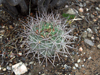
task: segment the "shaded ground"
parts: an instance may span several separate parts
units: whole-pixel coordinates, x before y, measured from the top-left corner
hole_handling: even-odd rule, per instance
[[[54,67],[49,63],[48,62],[48,67],[45,66],[45,63],[41,66],[40,67],[37,61],[38,60],[31,61],[30,58],[25,58],[24,53],[24,45],[22,44],[22,40],[25,40],[21,37],[19,37],[19,36],[22,31],[23,27],[22,24],[21,26],[22,22],[18,20],[13,20],[10,16],[9,14],[4,15],[5,13],[6,12],[2,11],[0,17],[0,64],[0,75],[14,75],[14,73],[10,70],[11,66],[21,61],[22,61],[28,66],[26,67],[30,70],[26,73],[22,75],[26,75],[62,75],[99,75],[100,73],[100,48],[97,48],[97,47],[100,43],[100,2],[96,2],[92,0],[91,1],[85,0],[83,1],[79,0],[79,1],[77,0],[77,2],[74,1],[75,4],[70,6],[67,10],[67,8],[63,10],[63,12],[66,12],[69,8],[73,8],[77,10],[80,8],[82,8],[85,10],[82,12],[77,13],[79,14],[78,17],[82,16],[86,17],[81,20],[77,20],[68,25],[72,27],[76,27],[74,31],[74,35],[78,37],[74,46],[77,47],[77,50],[69,50],[72,56],[72,58],[68,57],[63,58],[62,56],[63,60],[59,61],[56,59],[55,63],[55,67]],[[86,38],[92,41],[93,44],[94,42],[94,46],[91,46],[87,44],[84,40]],[[83,32],[87,30],[89,28],[94,32],[89,36],[90,33],[88,33],[83,36]],[[20,53],[24,54],[22,55],[18,54]],[[98,7],[98,9],[95,8]],[[25,17],[22,19],[23,20]],[[82,49],[79,48],[81,47]],[[62,12],[62,10],[60,11]],[[13,54],[14,52],[14,56]],[[10,68],[7,68],[8,67]]]

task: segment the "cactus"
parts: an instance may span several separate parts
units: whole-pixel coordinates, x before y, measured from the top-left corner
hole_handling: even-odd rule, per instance
[[[26,54],[28,55],[29,53],[33,53],[33,57],[31,58],[37,58],[39,61],[40,62],[40,58],[44,58],[42,62],[41,63],[43,63],[44,59],[46,59],[46,63],[47,65],[47,60],[49,60],[54,66],[55,57],[59,57],[57,58],[60,59],[59,54],[62,55],[70,54],[69,53],[68,48],[73,48],[69,45],[67,44],[72,44],[73,42],[71,41],[73,38],[74,37],[69,34],[73,31],[73,27],[71,30],[71,28],[67,28],[66,20],[62,19],[59,15],[54,16],[54,14],[53,13],[48,15],[44,14],[43,13],[42,17],[36,16],[38,17],[34,18],[31,17],[29,22],[27,23],[29,24],[24,25],[26,28],[24,32],[26,38],[27,38],[26,42],[29,46],[28,45],[29,49],[28,52]],[[49,59],[53,58],[53,61]]]

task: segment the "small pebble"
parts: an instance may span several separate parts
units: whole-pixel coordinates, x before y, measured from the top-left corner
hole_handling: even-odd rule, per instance
[[[44,75],[46,74],[42,74],[40,75]]]
[[[87,30],[89,33],[93,33],[92,29],[91,28],[87,28]]]
[[[90,60],[92,58],[91,55],[88,59]]]
[[[100,40],[99,37],[96,37],[96,40],[99,41]]]
[[[11,67],[7,66],[7,70],[11,70]]]
[[[65,5],[65,8],[68,8],[68,5]]]
[[[73,67],[73,69],[76,69],[76,67]]]
[[[81,3],[78,4],[80,5],[78,6],[83,7],[83,4]]]
[[[72,68],[71,67],[65,64],[64,67],[66,69]]]
[[[9,25],[9,28],[12,29],[13,29],[12,25]]]
[[[25,64],[21,62],[19,63],[18,63],[14,65],[12,65],[12,69],[13,71],[16,75],[19,75],[23,74],[28,71],[28,70]]]
[[[5,26],[2,26],[2,28],[5,28]]]
[[[84,65],[81,66],[84,67]]]
[[[99,11],[100,11],[100,8],[99,7],[95,7],[96,10]]]
[[[94,46],[94,44],[91,40],[87,39],[84,39],[84,42],[90,46]]]
[[[3,68],[3,71],[6,71],[6,68]]]
[[[91,2],[90,1],[86,1],[87,4]]]
[[[78,67],[78,65],[79,64],[75,63],[75,67]]]
[[[91,38],[93,41],[95,39],[93,35]]]
[[[83,61],[86,61],[86,59],[83,59]]]
[[[95,22],[98,20],[94,19],[92,20]]]
[[[80,63],[81,60],[79,59],[78,58],[77,63]]]
[[[12,58],[16,55],[14,53],[10,52],[10,58]]]
[[[83,8],[79,8],[79,12],[83,12],[84,11]]]
[[[66,57],[68,57],[68,55],[63,55]]]
[[[91,18],[94,18],[95,17],[92,13],[91,16]]]
[[[33,64],[35,62],[32,61],[28,63],[30,64],[29,65]]]
[[[18,55],[21,56],[22,56],[22,52],[19,52]]]
[[[100,18],[100,15],[98,15],[98,18]]]
[[[80,46],[79,51],[81,51],[82,53],[83,49],[82,46],[81,48]]]
[[[86,11],[89,11],[88,7],[87,9],[86,7]]]
[[[100,49],[100,44],[99,45],[98,43],[97,48]]]
[[[59,66],[59,64],[56,65]]]
[[[88,36],[89,38],[92,37],[92,33],[88,33]]]
[[[76,14],[76,10],[74,10],[70,8],[67,12],[67,14]]]
[[[41,74],[41,72],[38,73]]]
[[[85,38],[87,37],[87,31],[85,31],[82,33],[82,37]]]
[[[0,71],[2,69],[0,64]]]

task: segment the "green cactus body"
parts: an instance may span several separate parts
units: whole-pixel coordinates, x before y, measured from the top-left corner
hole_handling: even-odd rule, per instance
[[[45,54],[45,51],[46,49],[49,50],[49,54],[47,51],[46,56],[54,55],[55,52],[54,51],[55,50],[57,49],[55,48],[59,48],[60,49],[61,48],[60,45],[61,42],[63,38],[62,38],[61,34],[64,33],[60,28],[59,24],[58,26],[53,25],[55,24],[45,22],[41,22],[40,25],[34,25],[33,30],[34,33],[35,31],[35,34],[31,34],[29,38],[30,41],[34,41],[33,42],[30,46],[33,48],[36,48],[33,50],[38,50],[36,51],[41,50],[43,50],[40,52],[44,51],[43,54]],[[57,43],[56,47],[53,45],[55,41],[56,45]],[[50,49],[53,49],[53,51],[52,50]]]
[[[27,25],[26,28],[26,30],[24,31],[26,39],[26,44],[27,42],[29,49],[28,47],[29,51],[27,52],[27,56],[29,53],[33,53],[34,58],[38,59],[39,61],[41,57],[42,58],[45,58],[46,60],[46,64],[47,62],[47,58],[54,66],[55,57],[59,56],[59,54],[63,56],[69,53],[68,51],[68,47],[73,48],[69,45],[67,44],[71,44],[72,40],[70,42],[70,39],[73,39],[73,35],[72,37],[69,33],[73,31],[74,30],[69,28],[67,29],[66,21],[65,21],[59,16],[58,15],[54,16],[54,14],[50,14],[50,15],[43,14],[42,17],[32,18],[31,19]],[[52,58],[52,57],[54,58],[53,62],[48,58]]]

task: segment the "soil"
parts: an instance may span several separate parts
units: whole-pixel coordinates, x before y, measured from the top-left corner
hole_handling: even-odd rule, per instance
[[[9,14],[4,11],[1,11],[0,14],[0,75],[15,75],[13,71],[12,70],[11,66],[17,63],[22,62],[27,66],[28,70],[27,72],[22,75],[100,75],[100,48],[97,47],[100,43],[100,1],[90,0],[91,1],[85,0],[75,0],[77,1],[72,1],[71,4],[68,4],[69,8],[59,10],[59,11],[64,13],[70,8],[76,9],[77,10],[82,7],[84,11],[78,13],[77,17],[80,18],[79,14],[80,15],[85,17],[81,19],[83,20],[77,20],[68,25],[71,27],[75,27],[75,29],[73,32],[73,34],[79,38],[75,40],[75,42],[74,47],[77,49],[69,49],[69,51],[71,55],[71,57],[60,57],[63,58],[59,61],[56,57],[55,66],[48,62],[48,66],[44,65],[46,64],[44,62],[41,66],[39,63],[37,59],[31,60],[31,55],[26,58],[25,55],[25,50],[23,49],[27,48],[23,45],[22,41],[26,39],[19,36],[23,31],[24,28],[22,24],[26,22],[25,19],[28,17],[19,15],[18,19],[13,19]],[[85,30],[86,32],[89,27],[93,32],[91,37],[87,36],[88,37],[83,38],[82,35]],[[85,38],[91,39],[94,44],[95,45],[91,46],[84,41]],[[81,7],[81,4],[85,6],[83,6]],[[22,20],[17,20],[20,18]],[[97,6],[99,9],[96,9]],[[22,53],[22,55],[18,54],[21,53]],[[9,68],[9,69],[7,68],[8,66]],[[79,3],[80,5],[78,5]],[[86,7],[85,5],[86,3]],[[88,12],[87,10],[88,8]],[[91,16],[92,14],[92,18]],[[31,63],[33,64],[30,64]]]

